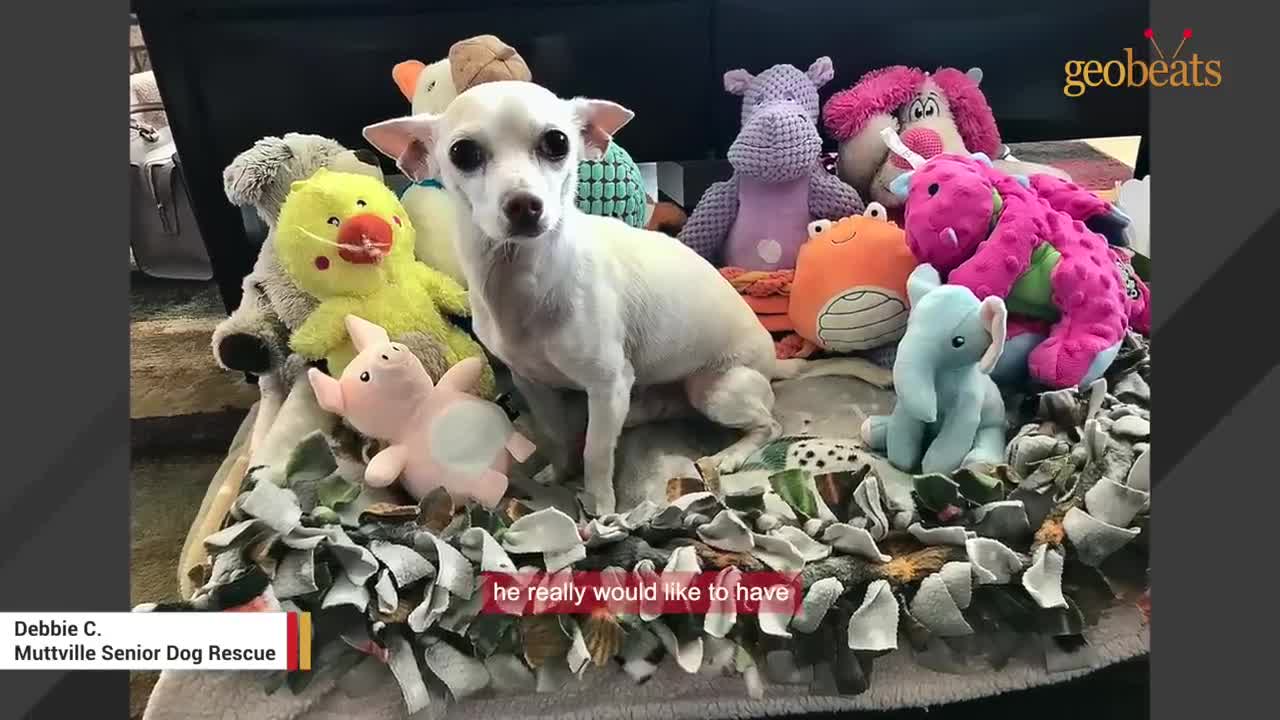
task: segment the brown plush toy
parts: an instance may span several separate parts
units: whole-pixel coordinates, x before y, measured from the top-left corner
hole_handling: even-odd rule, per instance
[[[450,49],[447,57],[429,65],[417,60],[407,60],[393,67],[393,77],[404,96],[411,101],[413,114],[442,112],[458,94],[478,84],[506,80],[531,81],[532,75],[527,65],[518,52],[494,35],[481,35],[456,42]]]
[[[454,43],[448,55],[453,82],[459,93],[480,83],[509,80],[530,81],[532,77],[528,66],[516,50],[492,35],[482,35]]]

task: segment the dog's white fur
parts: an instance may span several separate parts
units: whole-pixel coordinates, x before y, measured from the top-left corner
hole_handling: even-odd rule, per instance
[[[797,376],[807,366],[803,360],[777,361],[772,339],[744,300],[709,263],[679,241],[663,234],[632,228],[618,220],[588,215],[576,209],[577,165],[582,157],[598,158],[632,114],[614,103],[584,99],[564,100],[530,82],[495,82],[478,85],[457,97],[442,115],[421,115],[387,121],[365,128],[365,136],[415,180],[438,175],[459,204],[459,258],[469,284],[475,331],[488,350],[510,367],[539,424],[556,426],[557,388],[586,391],[588,418],[584,460],[586,510],[598,514],[614,511],[614,455],[620,433],[628,420],[633,388],[679,384],[692,407],[717,423],[745,431],[745,436],[715,457],[721,471],[730,471],[781,430],[772,413],[774,395],[770,380]],[[501,206],[513,192],[531,193],[543,202],[543,223],[537,237],[510,236]],[[862,360],[830,361],[820,374],[853,374],[886,387],[892,381],[888,372]],[[450,161],[450,147],[463,137],[481,143],[487,160],[479,170],[463,173]],[[568,135],[571,150],[565,160],[551,162],[535,151],[540,137],[552,128]]]

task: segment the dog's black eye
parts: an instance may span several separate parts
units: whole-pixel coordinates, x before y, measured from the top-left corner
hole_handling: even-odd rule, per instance
[[[484,162],[484,151],[480,144],[473,140],[464,138],[456,142],[450,147],[449,156],[452,163],[461,171],[468,172],[478,169]]]
[[[369,382],[370,378],[371,378],[370,373],[366,371],[367,372],[362,372],[359,378],[362,382]]]
[[[336,227],[340,225],[340,220],[336,216],[332,216],[326,221],[331,225]]]
[[[364,200],[360,199],[357,199],[356,204],[357,206],[362,208],[367,206],[367,204]]]
[[[929,196],[935,196],[940,189],[939,183],[934,183],[929,185],[927,189]]]
[[[954,336],[951,341],[952,346],[957,349],[963,347],[965,343],[965,338],[962,336]]]
[[[569,139],[563,131],[553,129],[546,132],[541,136],[538,146],[538,153],[548,160],[561,160],[569,153]]]

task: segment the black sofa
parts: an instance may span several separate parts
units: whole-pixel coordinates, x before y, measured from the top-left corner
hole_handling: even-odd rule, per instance
[[[757,71],[780,61],[805,66],[820,55],[832,56],[837,74],[823,96],[852,84],[864,71],[889,64],[984,68],[983,86],[1008,142],[1147,133],[1148,104],[1146,90],[1100,88],[1074,100],[1061,92],[1067,60],[1117,57],[1126,46],[1142,52],[1149,11],[1144,1],[1081,0],[1063,3],[1028,3],[1023,0],[907,0],[895,3],[835,0],[132,0],[189,180],[192,201],[227,309],[239,304],[241,278],[250,270],[258,249],[246,233],[242,216],[222,195],[221,171],[235,155],[261,137],[295,131],[328,135],[352,147],[362,147],[361,128],[370,122],[405,113],[408,106],[389,77],[392,64],[410,57],[428,61],[443,56],[453,41],[480,33],[495,33],[521,51],[539,82],[560,93],[608,97],[637,111],[637,119],[618,137],[639,162],[720,159],[737,131],[739,101],[723,92],[720,76],[728,69],[743,67]]]

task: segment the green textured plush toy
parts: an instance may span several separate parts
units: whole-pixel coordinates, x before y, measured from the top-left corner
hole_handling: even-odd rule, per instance
[[[582,161],[579,166],[579,186],[577,194],[577,207],[584,212],[595,215],[617,218],[634,227],[645,227],[646,197],[642,178],[638,167],[627,152],[618,143],[611,143],[605,154],[599,161]]]
[[[312,360],[326,359],[330,374],[337,377],[355,355],[345,324],[346,315],[357,315],[383,327],[393,336],[417,331],[440,340],[449,367],[468,357],[486,358],[481,347],[462,329],[449,322],[445,316],[469,317],[470,311],[466,290],[446,275],[414,259],[414,227],[393,192],[375,178],[321,169],[308,179],[295,182],[280,211],[276,234],[276,249],[284,269],[301,288],[319,300],[319,305],[293,334],[289,342],[294,351]],[[489,398],[495,393],[494,374],[486,361],[477,395]]]

